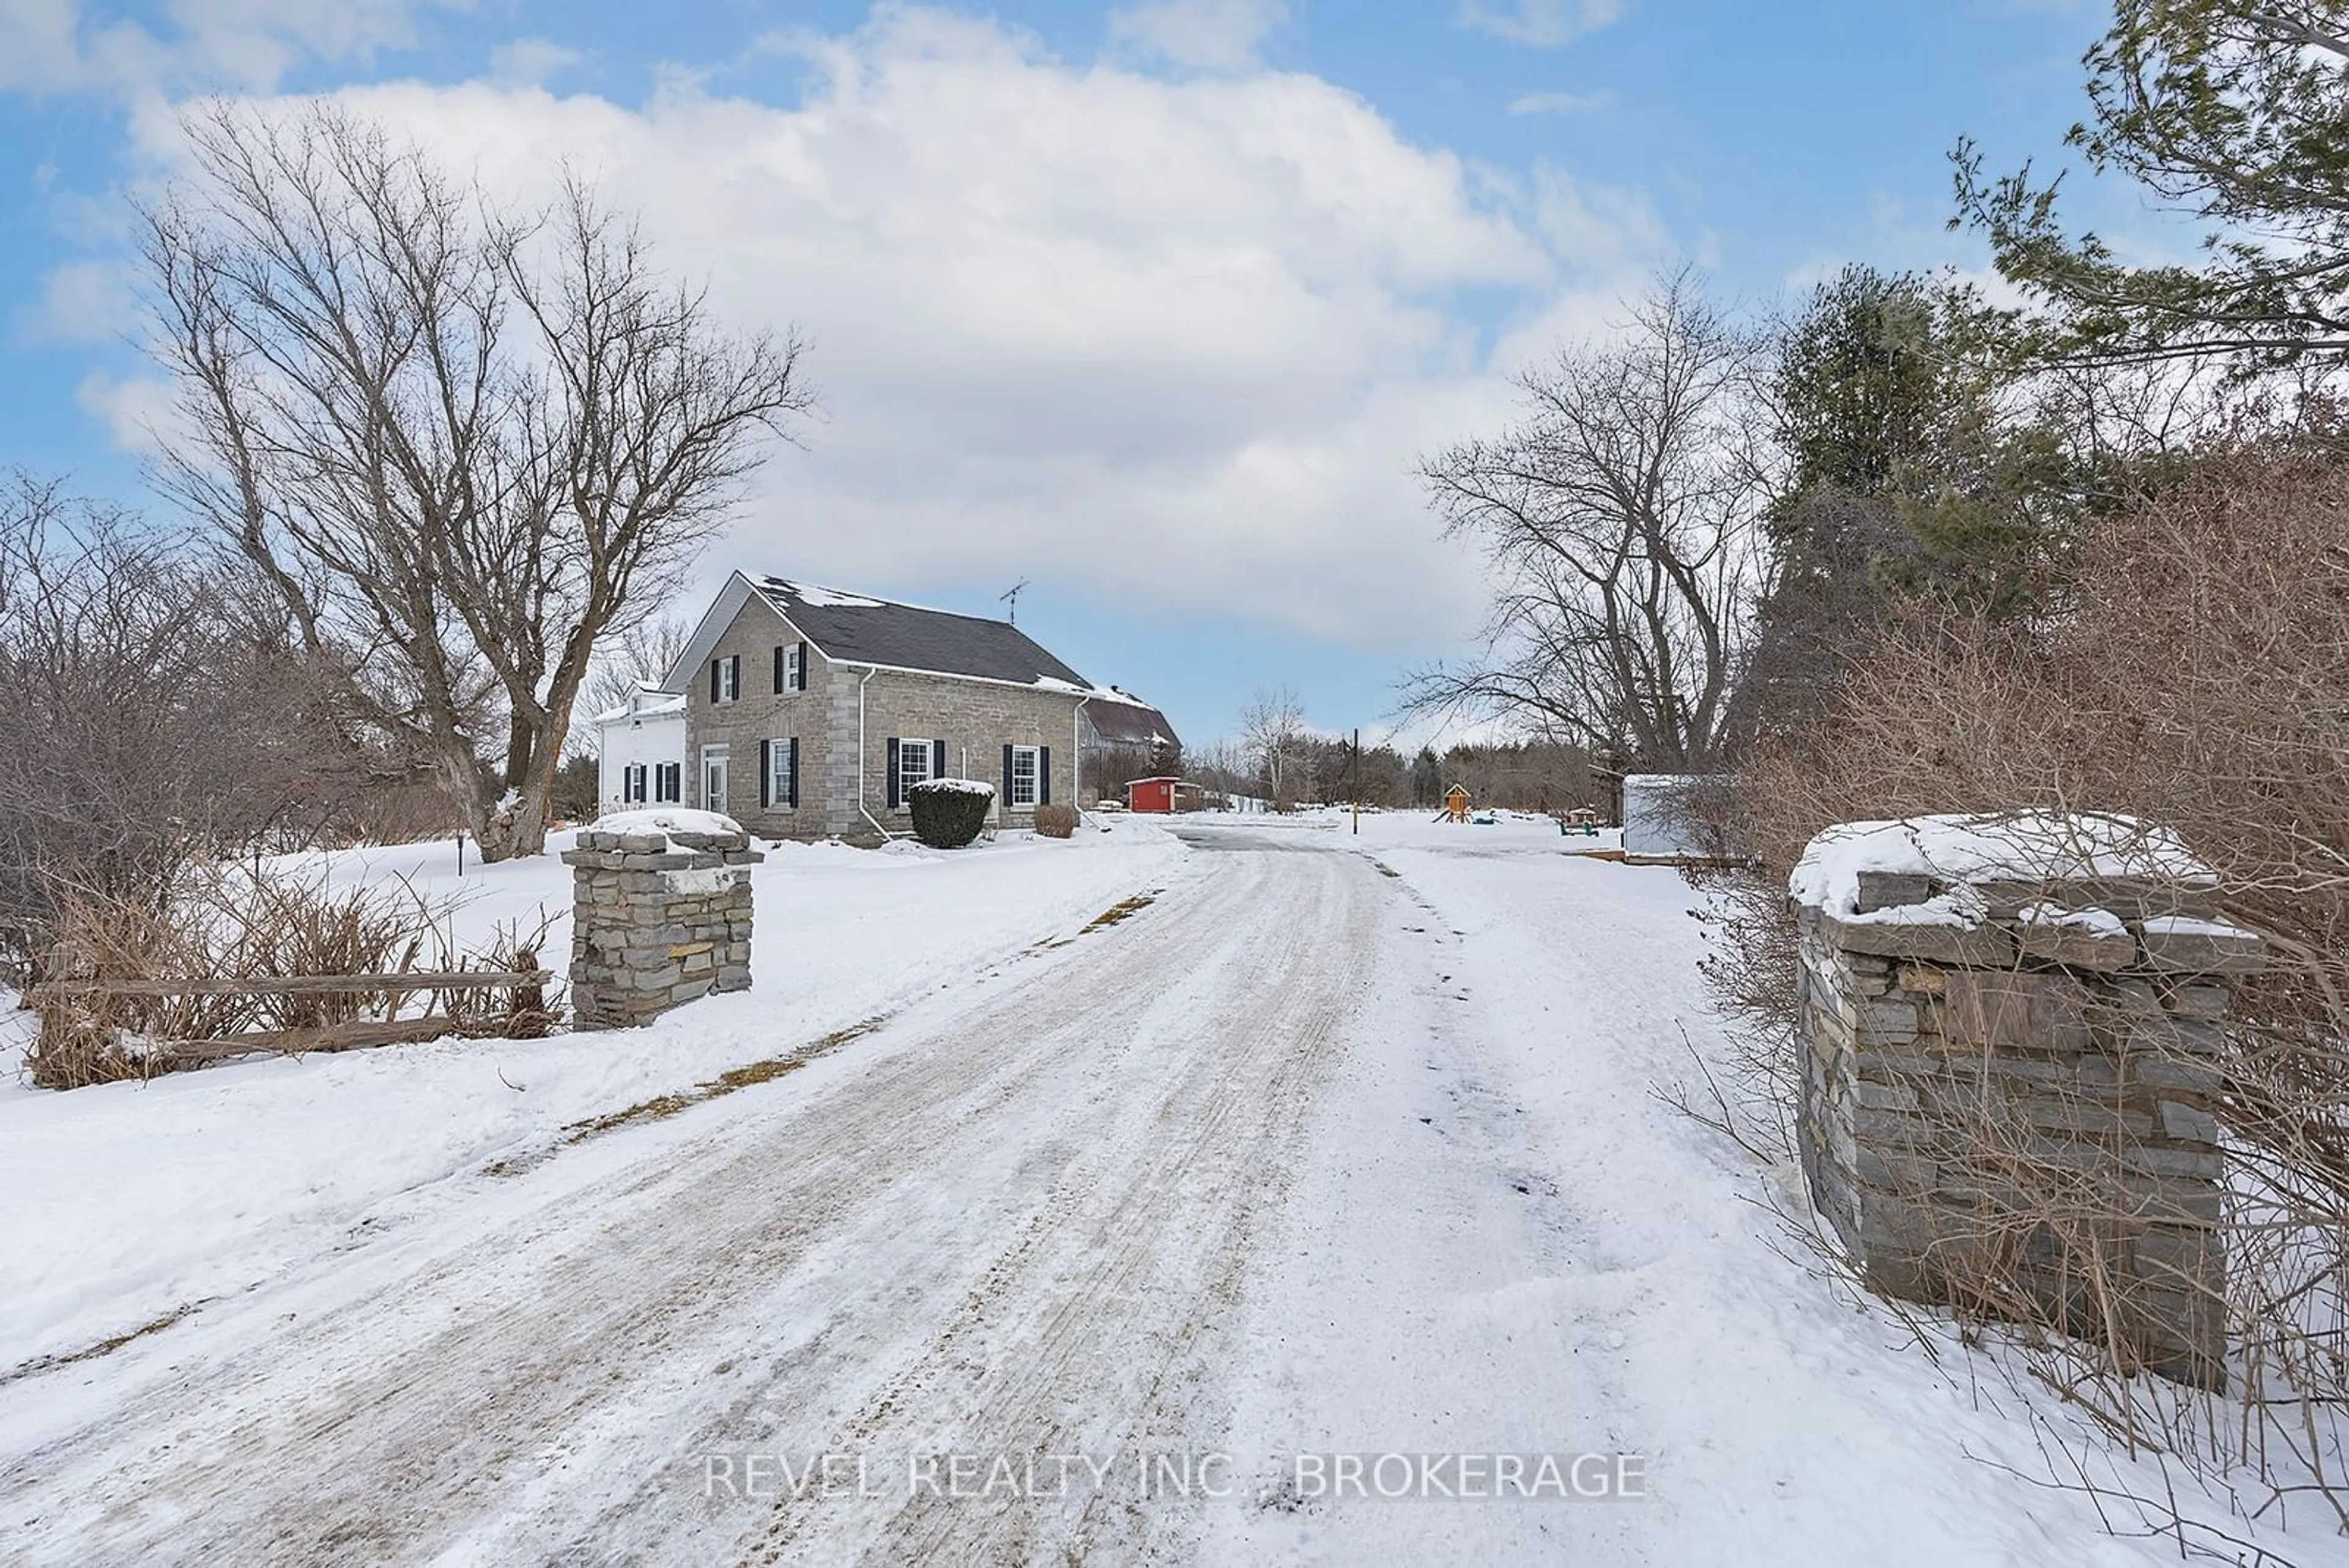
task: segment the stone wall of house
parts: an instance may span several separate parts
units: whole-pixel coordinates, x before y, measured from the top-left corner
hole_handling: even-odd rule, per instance
[[[1812,1196],[1874,1287],[1909,1299],[2032,1318],[2115,1347],[2136,1365],[2206,1386],[2225,1379],[2224,1260],[2217,1235],[2223,1168],[2214,1109],[2230,976],[2261,966],[2258,938],[2216,923],[2216,887],[2148,877],[1950,883],[1925,877],[1861,873],[1857,910],[1798,908],[1804,1080],[1798,1140]]]
[[[669,1010],[713,992],[749,989],[752,918],[751,866],[762,860],[745,832],[588,831],[561,858],[574,870],[574,897],[571,991],[574,1021],[583,1030],[623,1027],[646,1023]]]
[[[825,782],[833,775],[835,742],[834,711],[843,692],[853,708],[858,670],[836,667],[809,643],[804,690],[777,691],[774,678],[775,648],[805,640],[771,601],[755,593],[746,601],[714,649],[711,658],[740,657],[740,688],[734,701],[715,704],[709,699],[709,661],[705,660],[688,692],[687,805],[721,813],[767,838],[813,838],[850,831],[829,799]],[[762,742],[799,741],[800,803],[797,808],[780,803],[763,805],[760,773]],[[727,746],[730,786],[724,803],[705,801],[701,783],[705,748]]]
[[[1050,800],[1075,803],[1077,752],[1076,695],[1069,692],[882,670],[864,688],[864,753],[869,810],[893,831],[910,831],[910,817],[902,804],[893,814],[888,805],[885,778],[888,739],[914,737],[946,742],[948,773],[995,784],[1004,826],[1031,826],[1033,807],[1012,808],[1004,789],[1002,753],[1005,744],[1050,747]]]

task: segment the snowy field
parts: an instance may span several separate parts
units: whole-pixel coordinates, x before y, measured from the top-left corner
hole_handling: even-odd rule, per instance
[[[1594,860],[1539,817],[1475,826],[1325,812],[1298,818],[1123,820],[1064,844],[1014,837],[960,855],[792,846],[758,870],[755,987],[626,1033],[388,1049],[58,1094],[0,1090],[0,1168],[13,1200],[0,1240],[0,1556],[28,1563],[1012,1562],[2130,1564],[2178,1560],[2176,1542],[2106,1534],[2058,1447],[2086,1448],[2075,1419],[1947,1343],[1929,1357],[1890,1315],[1826,1279],[1782,1216],[1803,1208],[1795,1180],[1661,1103],[1652,1092],[1725,1053],[1695,971],[1706,932],[1677,873]],[[1312,1478],[1384,1455],[1600,1457],[1619,1497],[1334,1496]],[[1052,1485],[940,1499],[885,1465],[962,1454],[1212,1460],[1196,1490]],[[772,1082],[574,1144],[564,1129],[883,1019]],[[553,860],[467,871],[474,930],[561,902],[567,875]],[[843,1492],[714,1486],[758,1456],[874,1456],[885,1468]],[[2349,1552],[2313,1513],[2251,1528],[2196,1498],[2186,1510],[2296,1563],[2349,1563]],[[446,845],[311,865],[309,873],[457,886]],[[2158,1496],[2168,1484],[2150,1463],[2092,1469],[2098,1484]]]
[[[0,1245],[0,1372],[126,1333],[190,1303],[227,1296],[376,1229],[463,1203],[492,1164],[530,1161],[560,1142],[565,1128],[804,1045],[1078,927],[1112,903],[1160,883],[1177,869],[1177,847],[1154,833],[1083,834],[1062,844],[1014,835],[954,857],[901,843],[880,854],[834,846],[784,845],[755,870],[754,990],[707,1001],[649,1029],[528,1042],[458,1042],[238,1064],[61,1094],[28,1088],[15,1067],[26,1020],[17,1019],[0,1065],[0,1165],[14,1199]],[[568,964],[570,873],[554,857],[572,836],[560,834],[546,857],[483,867],[469,845],[461,876],[453,842],[279,860],[280,874],[334,883],[400,878],[429,900],[450,903],[459,942],[485,943],[498,928],[553,919],[542,961],[560,975]]]

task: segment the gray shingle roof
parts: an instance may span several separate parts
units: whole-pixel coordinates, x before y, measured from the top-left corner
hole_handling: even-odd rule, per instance
[[[875,599],[770,576],[759,580],[759,588],[828,659],[1030,685],[1052,681],[1090,691],[1092,684],[1010,623]]]
[[[1172,725],[1160,711],[1121,692],[1114,698],[1097,698],[1085,708],[1085,717],[1103,742],[1121,745],[1176,746],[1180,743]]]

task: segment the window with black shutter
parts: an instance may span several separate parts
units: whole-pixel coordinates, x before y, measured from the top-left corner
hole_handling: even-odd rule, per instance
[[[896,808],[904,805],[912,787],[939,774],[933,764],[943,758],[943,744],[929,738],[902,738],[891,741],[890,770],[892,784],[890,805]]]
[[[762,743],[761,766],[762,781],[762,804],[773,808],[789,809],[796,806],[796,738],[775,738]]]

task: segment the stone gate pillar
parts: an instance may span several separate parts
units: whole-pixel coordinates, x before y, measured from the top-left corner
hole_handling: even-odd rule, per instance
[[[2219,1237],[2224,1166],[2216,1116],[2229,977],[2261,967],[2261,939],[2220,921],[2218,881],[2170,836],[2115,817],[1942,817],[1845,825],[1815,839],[1792,881],[1800,936],[1802,1088],[1799,1147],[1812,1197],[1872,1285],[1896,1296],[2035,1321],[2107,1345],[2126,1362],[2207,1387],[2225,1381],[2225,1261]]]
[[[610,818],[578,836],[577,846],[561,857],[575,872],[571,986],[574,1022],[585,1030],[639,1024],[709,993],[749,989],[752,909],[750,867],[764,859],[740,826],[715,815],[637,812]]]

